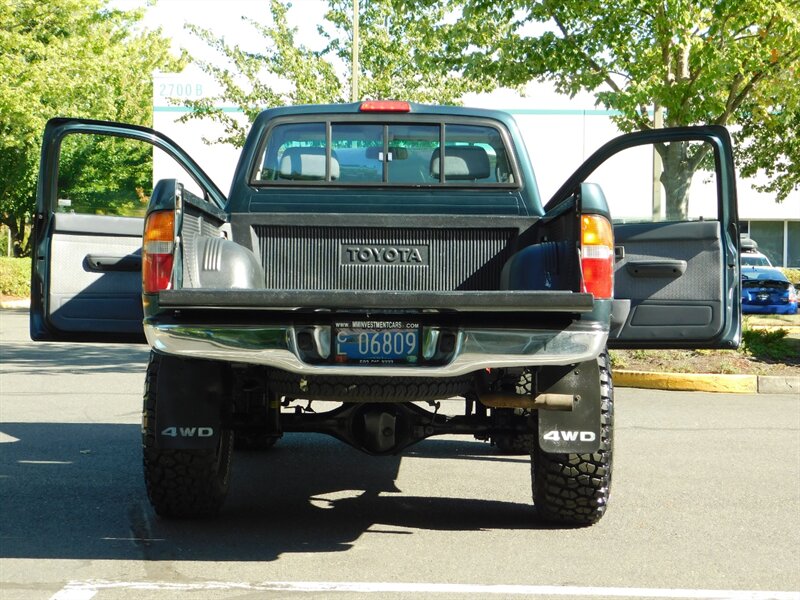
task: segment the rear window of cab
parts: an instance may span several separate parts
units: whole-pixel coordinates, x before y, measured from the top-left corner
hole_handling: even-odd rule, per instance
[[[250,183],[257,186],[303,184],[345,186],[356,185],[425,186],[456,185],[518,188],[519,177],[500,129],[487,124],[452,123],[317,121],[301,122],[293,121],[275,125],[269,129]]]

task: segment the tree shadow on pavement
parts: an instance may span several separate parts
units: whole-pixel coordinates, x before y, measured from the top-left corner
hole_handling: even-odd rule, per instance
[[[30,343],[3,343],[0,349],[4,371],[37,376],[48,375],[58,375],[66,373],[145,373],[150,348],[142,344],[84,344],[41,342],[34,345]]]
[[[347,550],[364,532],[413,535],[415,529],[466,531],[490,529],[540,529],[533,507],[527,504],[448,497],[429,498],[404,495],[395,485],[402,457],[370,457],[317,433],[287,435],[274,449],[263,453],[236,453],[231,492],[220,517],[206,520],[165,520],[155,515],[147,500],[143,485],[139,427],[135,425],[102,424],[4,423],[0,425],[0,489],[3,495],[0,516],[0,557],[9,558],[132,559],[161,560],[269,561],[290,552],[334,552]],[[423,442],[414,448],[416,459],[456,458],[518,460],[514,457],[491,456],[488,444],[439,440]]]

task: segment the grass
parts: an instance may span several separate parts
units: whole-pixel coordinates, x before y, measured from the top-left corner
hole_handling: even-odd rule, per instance
[[[800,375],[800,339],[795,335],[789,335],[785,327],[800,326],[800,315],[760,315],[744,317],[742,343],[737,350],[612,350],[610,354],[613,368],[620,369],[674,373],[706,373],[774,375]]]

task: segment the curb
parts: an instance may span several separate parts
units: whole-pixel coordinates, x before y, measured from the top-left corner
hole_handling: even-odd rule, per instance
[[[670,373],[619,370],[614,372],[613,377],[614,385],[618,387],[633,387],[647,389],[753,394],[759,393],[764,394],[787,394],[800,392],[800,376],[773,376],[706,374]]]
[[[10,299],[0,300],[0,309],[30,309],[30,298],[22,298],[20,299]]]

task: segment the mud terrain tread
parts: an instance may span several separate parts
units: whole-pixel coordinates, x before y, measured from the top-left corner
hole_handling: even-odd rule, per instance
[[[191,450],[161,449],[156,447],[155,430],[155,420],[157,380],[161,361],[158,354],[151,352],[145,380],[143,422],[143,462],[146,488],[149,499],[157,514],[166,517],[191,517],[212,516],[219,512],[227,493],[233,444],[232,432],[223,432],[218,450]]]
[[[444,399],[465,394],[473,389],[474,384],[472,376],[442,379],[434,378],[400,377],[385,378],[381,377],[319,376],[304,376],[273,369],[269,374],[270,388],[277,394],[302,399],[331,400],[345,402],[367,401],[374,402],[406,402],[424,400]]]
[[[530,455],[533,451],[537,442],[537,437],[536,433],[519,433],[509,434],[505,433],[492,436],[491,441],[497,448],[500,453],[506,455]],[[529,369],[525,369],[520,376],[516,385],[516,393],[521,395],[530,396],[533,394],[534,380],[533,372]],[[526,410],[525,415],[530,414]]]
[[[532,454],[531,462],[533,498],[538,514],[548,521],[563,525],[586,526],[596,523],[606,511],[612,474],[613,428],[613,388],[612,377],[607,352],[598,356],[601,391],[601,444],[598,452],[590,454],[549,454],[540,450],[537,445]]]

